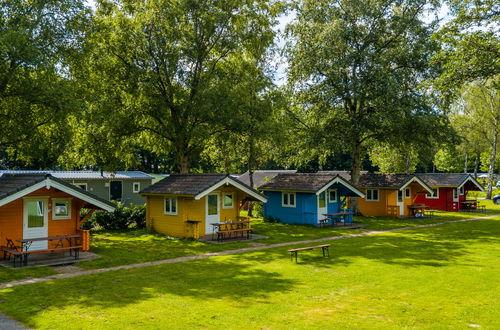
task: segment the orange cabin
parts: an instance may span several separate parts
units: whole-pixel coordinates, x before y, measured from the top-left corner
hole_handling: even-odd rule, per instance
[[[63,235],[80,235],[83,250],[89,250],[90,242],[88,231],[79,230],[81,225],[97,208],[111,212],[115,209],[113,204],[70,184],[46,174],[33,175],[27,174],[3,174],[0,178],[0,246],[6,245],[8,239],[15,243],[19,240],[25,239],[58,236]],[[35,242],[29,247],[30,251],[43,250],[50,248],[51,241],[46,240]],[[80,210],[83,208],[91,209],[91,213],[83,219],[80,218]]]

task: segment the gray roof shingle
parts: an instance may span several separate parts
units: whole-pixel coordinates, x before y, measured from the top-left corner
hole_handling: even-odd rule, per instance
[[[148,174],[141,171],[124,171],[110,172],[90,171],[63,171],[41,170],[0,170],[0,176],[3,174],[30,174],[37,175],[50,174],[54,177],[62,179],[121,179],[119,180],[128,179],[153,179],[153,177]]]
[[[184,195],[190,195],[195,196],[215,185],[224,179],[229,178],[242,185],[256,194],[265,198],[264,196],[254,189],[237,179],[227,174],[216,174],[206,173],[204,174],[173,174],[152,185],[147,187],[139,193],[144,194],[161,194]]]
[[[443,186],[458,187],[467,180],[470,176],[470,174],[464,173],[419,173],[418,176],[425,182],[430,186]]]
[[[283,174],[279,174],[273,178],[268,182],[259,187],[260,190],[289,190],[293,191],[316,192],[318,191],[334,179],[337,175],[330,174],[326,173],[287,173]]]
[[[116,205],[93,194],[81,189],[62,180],[54,177],[49,174],[10,174],[12,173],[4,174],[0,178],[0,201],[16,193],[32,186],[38,183],[43,181],[48,178],[66,187],[76,191],[102,203],[106,204],[111,207],[116,207]]]
[[[253,173],[253,179],[254,187],[258,188],[264,184],[268,182],[278,174],[295,173],[298,171],[296,170],[254,170]],[[250,178],[248,171],[236,178],[242,182],[250,186]]]

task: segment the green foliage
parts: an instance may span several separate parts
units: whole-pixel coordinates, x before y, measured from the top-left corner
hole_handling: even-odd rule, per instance
[[[0,6],[0,147],[9,147],[9,157],[14,160],[20,160],[29,165],[45,166],[44,162],[51,160],[51,165],[61,153],[70,137],[66,123],[68,116],[78,110],[80,106],[74,83],[68,69],[68,65],[72,57],[78,56],[84,35],[82,28],[88,19],[89,13],[82,0],[57,0],[37,1],[1,0]],[[39,163],[39,158],[45,158]]]
[[[264,222],[267,223],[279,223],[281,222],[280,218],[271,216],[265,216],[263,219]]]
[[[429,40],[434,30],[434,24],[424,24],[421,19],[428,1],[343,1],[333,4],[329,1],[296,0],[297,19],[288,27],[292,40],[288,49],[288,58],[290,62],[289,86],[294,96],[294,104],[286,114],[291,124],[305,132],[296,138],[301,148],[303,157],[320,154],[327,156],[336,151],[350,151],[352,155],[352,168],[355,177],[359,176],[362,156],[370,141],[390,143],[395,141],[414,142],[421,146],[427,146],[444,137],[440,132],[445,131],[448,125],[444,114],[432,106],[431,100],[421,86],[422,82],[434,74],[429,65],[429,60],[437,46]],[[437,133],[432,135],[427,133],[432,130]]]
[[[416,148],[408,147],[403,147],[393,144],[389,144],[378,144],[370,148],[369,153],[370,159],[374,164],[378,166],[381,173],[411,173],[415,172],[416,167],[418,160],[419,152]]]
[[[125,206],[120,202],[113,213],[102,211],[95,211],[93,215],[82,225],[83,229],[112,230],[121,230],[131,228],[145,228],[146,224],[146,214],[144,205],[137,205]]]
[[[263,216],[263,210],[264,206],[263,203],[259,202],[252,202],[252,209],[253,217],[256,218],[262,218]]]
[[[434,162],[436,167],[439,171],[448,172],[459,172],[463,171],[463,155],[459,152],[457,148],[451,147],[444,149],[440,149],[435,155]]]

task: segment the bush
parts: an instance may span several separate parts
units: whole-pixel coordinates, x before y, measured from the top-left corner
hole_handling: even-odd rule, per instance
[[[263,218],[263,221],[267,223],[280,223],[281,221],[278,217],[268,216],[267,216]]]
[[[102,211],[95,211],[93,215],[82,225],[82,229],[93,229],[116,230],[121,230],[131,228],[145,228],[146,222],[145,205],[134,205],[126,207],[122,203],[118,203],[117,207],[113,213]]]
[[[252,202],[252,216],[255,218],[261,218],[263,215],[263,203],[259,202]]]

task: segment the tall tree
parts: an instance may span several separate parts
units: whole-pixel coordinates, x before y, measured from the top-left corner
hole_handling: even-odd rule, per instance
[[[303,0],[296,2],[297,19],[290,25],[291,42],[288,51],[290,86],[295,95],[295,117],[300,124],[310,131],[323,151],[343,149],[351,151],[352,157],[351,177],[354,184],[358,184],[360,175],[362,155],[371,140],[386,141],[407,135],[417,139],[418,135],[425,139],[418,129],[414,120],[432,122],[427,127],[439,127],[447,124],[439,110],[430,106],[425,91],[419,88],[422,81],[430,76],[429,60],[435,49],[435,44],[429,40],[436,26],[421,21],[429,1],[396,1],[385,0],[365,1],[341,0]],[[411,126],[415,127],[410,134],[404,127]]]
[[[276,9],[273,2],[261,0],[199,1],[184,0],[174,2],[166,0],[150,1],[97,1],[95,32],[89,40],[89,47],[93,49],[81,76],[89,82],[87,86],[92,99],[91,116],[99,116],[104,120],[100,123],[107,129],[134,139],[141,136],[152,142],[145,148],[152,149],[162,145],[162,153],[174,153],[177,172],[188,173],[194,158],[198,157],[212,136],[225,129],[225,123],[231,119],[235,101],[226,95],[237,95],[235,89],[239,89],[241,78],[237,73],[262,69],[257,66],[273,40]]]
[[[68,67],[68,58],[75,55],[80,49],[83,36],[81,28],[88,18],[89,12],[82,0],[50,0],[40,1],[0,0],[0,147],[14,148],[13,154],[22,154],[24,145],[33,157],[37,149],[40,145],[50,147],[47,141],[57,135],[65,142],[69,138],[65,136],[67,115],[79,107]],[[59,140],[55,145],[62,146]],[[26,151],[25,156],[29,156]]]

